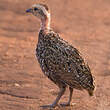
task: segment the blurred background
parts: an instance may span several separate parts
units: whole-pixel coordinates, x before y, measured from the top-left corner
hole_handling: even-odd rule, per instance
[[[55,32],[58,32],[61,36],[61,37],[67,41],[79,50],[90,66],[95,80],[96,90],[93,97],[89,97],[87,91],[82,91],[74,90],[72,103],[76,103],[73,106],[64,108],[56,108],[56,110],[110,110],[110,0],[51,0],[0,0],[0,110],[40,110],[40,105],[48,104],[51,103],[56,96],[59,89],[49,80],[43,74],[36,59],[35,54],[35,50],[37,42],[39,29],[40,29],[40,21],[35,17],[31,15],[26,14],[25,11],[26,9],[31,7],[34,3],[42,3],[46,4],[50,7],[52,19],[51,26]],[[68,89],[65,94],[61,100],[63,102],[67,101],[69,94]]]

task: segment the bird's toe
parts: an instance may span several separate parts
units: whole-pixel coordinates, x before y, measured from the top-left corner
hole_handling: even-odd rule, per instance
[[[68,103],[61,103],[60,106],[70,106],[70,103],[66,102]]]
[[[43,108],[46,109],[47,108],[51,108],[49,109],[55,108],[56,105],[52,104],[48,105],[43,105],[39,107]]]

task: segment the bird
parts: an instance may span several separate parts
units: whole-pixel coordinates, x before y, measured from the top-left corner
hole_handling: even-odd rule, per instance
[[[50,26],[51,20],[50,10],[46,4],[38,3],[40,4],[35,4],[30,7],[30,8],[26,10],[26,13],[29,13],[35,16],[40,19],[41,23],[40,32],[39,30],[38,38],[38,42],[36,48],[36,56],[40,65],[41,69],[45,76],[46,76],[52,81],[59,87],[59,91],[58,95],[52,104],[48,105],[44,105],[41,107],[46,107],[53,108],[57,106],[61,97],[63,96],[65,91],[68,86],[69,90],[69,98],[67,102],[60,105],[65,106],[70,106],[72,98],[73,90],[75,89],[82,90],[86,90],[90,96],[93,96],[93,93],[95,88],[93,76],[91,72],[90,68],[83,58],[78,50],[62,38],[61,38],[59,34],[55,32],[54,31]]]

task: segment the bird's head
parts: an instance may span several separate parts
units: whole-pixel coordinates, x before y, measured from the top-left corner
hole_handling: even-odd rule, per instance
[[[35,5],[31,5],[33,6],[25,11],[28,13],[32,13],[35,17],[36,16],[41,19],[48,19],[46,18],[50,17],[49,9],[47,5],[43,4],[33,4]]]

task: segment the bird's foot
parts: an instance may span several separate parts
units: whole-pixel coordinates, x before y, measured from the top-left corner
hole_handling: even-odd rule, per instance
[[[47,105],[39,106],[45,109],[46,108],[51,108],[49,109],[55,108],[56,105],[54,104],[49,104],[51,105]]]
[[[68,103],[62,103],[59,105],[64,106],[70,106],[70,103],[66,102]]]

